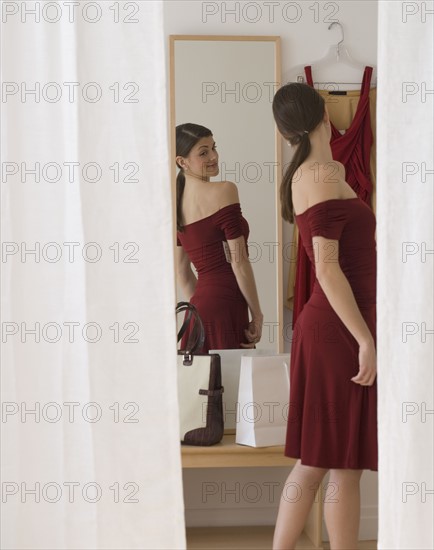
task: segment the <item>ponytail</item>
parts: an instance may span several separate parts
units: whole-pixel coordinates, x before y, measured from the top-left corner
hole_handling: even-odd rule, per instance
[[[291,223],[294,223],[294,213],[292,197],[292,182],[295,173],[301,165],[308,157],[311,151],[311,147],[310,140],[307,133],[301,135],[299,144],[293,156],[292,160],[283,176],[280,188],[281,212],[283,218]]]
[[[177,229],[178,231],[182,232],[183,228],[182,200],[184,192],[185,186],[185,175],[182,167],[177,176],[176,181],[176,207]]]

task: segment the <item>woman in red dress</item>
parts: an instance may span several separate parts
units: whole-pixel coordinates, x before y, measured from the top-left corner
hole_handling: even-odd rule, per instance
[[[332,549],[356,549],[360,518],[360,478],[364,469],[377,470],[376,321],[376,266],[375,217],[371,209],[360,199],[346,181],[344,165],[333,160],[330,143],[331,135],[330,119],[323,98],[309,85],[292,83],[279,88],[273,102],[273,114],[280,133],[295,149],[292,161],[282,181],[281,192],[282,215],[288,221],[297,223],[303,245],[315,270],[316,278],[312,294],[295,323],[290,366],[290,398],[285,455],[298,459],[288,478],[289,487],[297,487],[297,498],[292,498],[293,492],[283,489],[273,543],[273,549],[293,549],[302,530],[315,496],[315,491],[329,470],[330,476],[325,501],[325,518]]]
[[[250,226],[242,215],[236,184],[228,181],[210,182],[210,178],[219,174],[218,155],[211,130],[199,125],[188,123],[176,127],[176,162],[180,171],[177,177],[177,266],[178,281],[187,300],[196,307],[205,327],[205,340],[202,352],[206,353],[211,349],[233,349],[254,347],[261,337],[263,317],[260,307],[252,268],[248,258],[247,241]],[[188,330],[181,341],[181,350],[186,348],[189,336]],[[195,267],[199,277],[194,276],[191,264]],[[249,323],[249,309],[252,318]]]

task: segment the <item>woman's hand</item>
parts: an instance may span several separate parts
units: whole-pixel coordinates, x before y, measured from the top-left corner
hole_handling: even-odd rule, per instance
[[[246,338],[249,343],[248,344],[240,343],[241,348],[254,348],[256,344],[260,341],[262,335],[263,315],[261,314],[259,315],[253,316],[252,321],[250,322],[248,327],[245,331]]]
[[[368,343],[360,345],[359,352],[359,371],[357,375],[350,379],[355,383],[366,386],[372,386],[376,377],[376,352],[373,340]]]

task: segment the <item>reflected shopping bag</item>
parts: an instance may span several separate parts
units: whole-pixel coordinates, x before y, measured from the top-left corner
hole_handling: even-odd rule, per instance
[[[244,355],[241,359],[241,363],[238,398],[238,411],[236,429],[236,443],[256,447],[285,445],[287,422],[289,407],[289,354],[275,355],[250,357]]]

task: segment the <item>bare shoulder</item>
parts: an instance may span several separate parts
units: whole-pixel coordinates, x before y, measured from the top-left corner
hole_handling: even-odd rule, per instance
[[[214,188],[217,196],[216,198],[220,208],[235,203],[239,202],[239,196],[238,189],[235,183],[228,181],[222,181],[214,184],[215,186]]]
[[[317,203],[332,199],[337,199],[342,198],[344,186],[346,186],[345,179],[345,170],[343,165],[336,161],[327,162],[322,164],[318,162],[313,161],[303,163],[298,169],[294,175],[293,182],[293,201],[295,210],[298,214]]]

